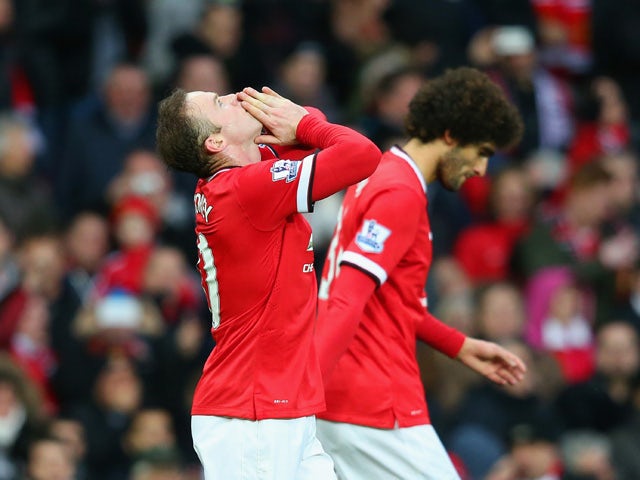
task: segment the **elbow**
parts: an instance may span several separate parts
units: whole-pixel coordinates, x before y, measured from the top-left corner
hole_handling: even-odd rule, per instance
[[[359,167],[358,169],[362,179],[369,177],[376,169],[380,161],[382,153],[376,145],[367,139],[363,141],[359,142],[353,147],[352,152],[353,157]]]

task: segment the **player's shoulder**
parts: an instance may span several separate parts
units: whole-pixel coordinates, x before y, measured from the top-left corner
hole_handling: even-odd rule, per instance
[[[410,157],[395,146],[394,148],[384,153],[377,169],[368,179],[366,187],[363,191],[367,190],[369,194],[379,193],[383,191],[410,191],[420,196],[424,196],[426,192],[426,184],[416,165]]]

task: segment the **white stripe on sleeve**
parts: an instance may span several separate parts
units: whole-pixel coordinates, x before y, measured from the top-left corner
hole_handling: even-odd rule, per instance
[[[303,160],[297,192],[297,212],[304,213],[312,211],[310,190],[312,187],[312,173],[316,155],[314,154],[308,156]]]
[[[387,272],[375,262],[360,254],[350,251],[344,251],[340,259],[340,262],[344,262],[355,265],[369,273],[378,279],[381,286],[386,281],[387,280]]]

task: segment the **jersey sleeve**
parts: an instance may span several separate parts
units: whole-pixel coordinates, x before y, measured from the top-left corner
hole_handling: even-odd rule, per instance
[[[339,258],[339,265],[347,265],[360,270],[369,275],[379,286],[385,283],[389,274],[395,267],[415,240],[422,212],[422,208],[426,208],[424,201],[419,198],[416,193],[401,186],[382,191],[372,199],[364,217],[355,236]]]
[[[349,128],[325,122],[320,115],[306,115],[300,122],[297,132],[301,144],[319,149],[301,160],[285,159],[275,159],[242,167],[235,177],[235,192],[241,207],[255,227],[265,229],[273,228],[293,213],[304,213],[313,211],[314,202],[339,191],[369,176],[377,167],[381,155],[376,146],[362,135]]]
[[[346,352],[356,332],[366,304],[374,292],[377,285],[370,276],[357,269],[345,266],[333,283],[331,295],[327,301],[319,302],[315,335],[316,349],[324,381],[328,380],[333,369],[344,352]]]
[[[300,160],[276,159],[261,162],[240,168],[235,179],[234,189],[241,207],[247,217],[257,228],[270,229],[283,222],[285,218],[296,212],[303,213],[313,211],[313,202],[311,198],[311,187],[314,173],[316,158],[316,152]]]
[[[416,334],[417,338],[435,349],[451,358],[455,358],[459,353],[466,338],[461,332],[439,320],[427,311],[425,311],[425,315],[416,323]]]

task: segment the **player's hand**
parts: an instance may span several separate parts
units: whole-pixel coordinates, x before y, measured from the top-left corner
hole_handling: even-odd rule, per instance
[[[500,346],[494,343],[467,337],[457,357],[465,365],[494,382],[500,385],[514,385],[523,379],[526,371],[526,367],[523,361],[519,357]]]
[[[261,143],[277,145],[291,145],[296,143],[296,130],[301,119],[309,113],[306,109],[283,97],[268,87],[263,87],[261,93],[252,88],[246,88],[237,94],[237,98],[245,110],[263,124],[268,133],[257,136],[254,143]]]

